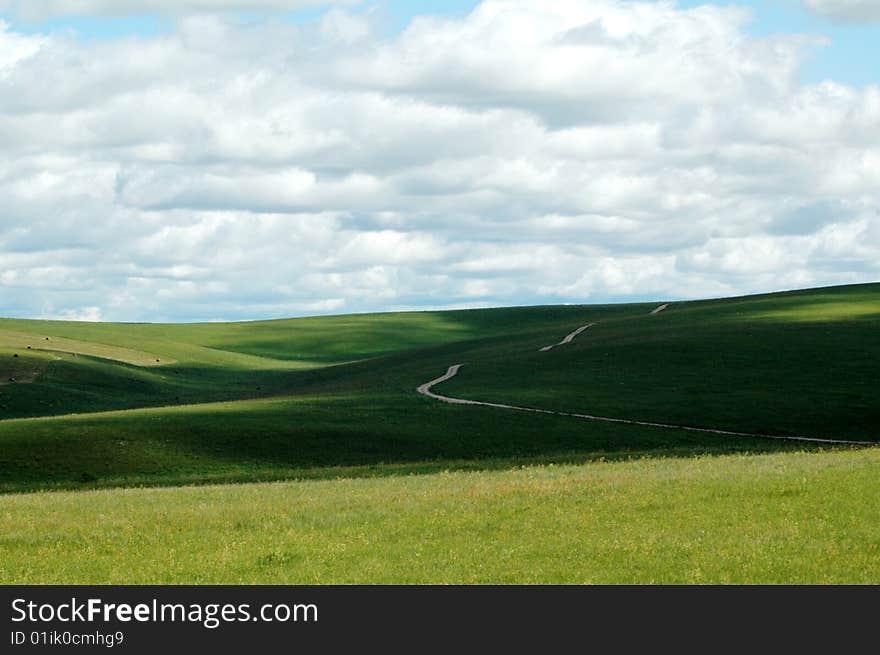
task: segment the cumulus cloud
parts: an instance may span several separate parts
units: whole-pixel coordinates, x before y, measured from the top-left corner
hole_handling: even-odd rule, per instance
[[[65,35],[29,36],[0,25],[0,307],[6,315],[145,320],[239,318],[401,308],[705,296],[878,279],[880,269],[880,86],[854,88],[833,82],[805,86],[797,80],[798,63],[816,40],[805,36],[754,37],[744,30],[747,12],[713,5],[684,10],[669,2],[487,0],[465,18],[418,17],[401,33],[389,37],[368,15],[335,9],[313,23],[261,22],[245,25],[217,16],[182,17],[166,35],[82,42]]]
[[[331,5],[347,6],[358,4],[362,0],[0,0],[0,9],[13,12],[27,20],[40,20],[63,16],[109,16],[140,15],[157,13],[173,15],[229,11],[293,11]]]
[[[871,22],[880,21],[880,2],[876,0],[806,0],[807,6],[818,13],[840,20],[861,22],[862,21]]]
[[[100,322],[102,319],[102,313],[100,308],[92,306],[79,309],[70,310],[70,309],[61,312],[57,317],[58,320],[86,322]]]

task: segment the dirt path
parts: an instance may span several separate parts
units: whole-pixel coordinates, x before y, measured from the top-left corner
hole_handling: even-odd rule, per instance
[[[880,444],[876,442],[819,438],[803,436],[789,436],[742,432],[639,420],[608,417],[589,414],[557,411],[504,404],[463,399],[440,395],[431,391],[432,387],[448,380],[457,375],[462,365],[458,364],[449,367],[445,374],[421,385],[417,389],[418,393],[449,404],[474,405],[525,412],[563,416],[593,421],[681,430],[727,436],[826,444],[871,446]]]
[[[417,388],[417,392],[426,396],[451,404],[481,404],[480,402],[453,398],[436,394],[431,391],[432,387],[445,381],[455,376],[462,365],[457,364],[449,367],[445,374],[435,379],[421,385]]]
[[[458,374],[462,364],[456,364],[449,367],[445,374],[421,385],[417,389],[418,393],[445,403],[461,405],[475,405],[510,410],[570,417],[594,421],[681,430],[720,435],[764,439],[813,443],[849,445],[880,445],[876,442],[819,438],[814,437],[774,435],[726,430],[611,417],[580,413],[556,411],[528,407],[458,398],[437,394],[432,391],[433,387],[454,377]],[[555,347],[569,343],[577,336],[597,323],[590,323],[579,328],[568,335],[559,343],[541,348],[540,352],[546,352]],[[650,315],[656,315],[668,308],[669,304],[663,304],[650,312]]]
[[[594,326],[596,323],[590,323],[580,327],[566,336],[558,343],[540,348],[540,352],[546,352],[556,347],[570,343],[572,340],[587,329]]]

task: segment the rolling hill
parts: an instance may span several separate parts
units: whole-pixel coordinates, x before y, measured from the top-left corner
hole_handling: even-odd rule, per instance
[[[706,581],[753,579],[765,581],[824,580],[815,561],[794,565],[782,561],[805,549],[838,548],[829,556],[875,562],[855,575],[841,568],[826,579],[877,582],[877,541],[861,537],[860,521],[874,521],[875,504],[856,505],[877,493],[877,450],[576,418],[576,414],[723,431],[870,443],[880,442],[880,338],[880,283],[670,304],[585,305],[344,316],[223,324],[94,324],[0,319],[0,455],[0,581],[107,582],[121,561],[135,568],[139,581],[426,581],[448,572],[443,581]],[[637,545],[640,524],[666,563],[619,566]],[[432,387],[441,396],[542,411],[515,411],[495,406],[444,403],[415,390],[460,363],[457,374]],[[700,559],[705,578],[696,576],[685,551],[696,543],[730,553],[730,563]],[[737,539],[766,540],[755,528],[780,530],[785,546],[774,557]],[[578,561],[577,531],[590,529],[592,548],[620,547],[612,553]],[[479,549],[499,538],[507,570],[479,563]],[[428,540],[421,569],[396,550],[417,544],[418,529]],[[332,567],[315,549],[321,539],[348,544]],[[232,537],[250,545],[219,563],[216,541]],[[823,496],[846,514],[809,523]],[[156,549],[164,542],[197,554],[172,564]],[[51,574],[38,562],[61,553],[68,563]],[[133,553],[152,553],[152,564],[132,565]],[[179,526],[204,520],[200,537]],[[702,521],[700,542],[686,512]],[[400,512],[396,517],[380,507],[384,497]],[[98,539],[86,548],[84,529]],[[749,552],[754,568],[739,566]],[[110,488],[179,487],[163,490]]]

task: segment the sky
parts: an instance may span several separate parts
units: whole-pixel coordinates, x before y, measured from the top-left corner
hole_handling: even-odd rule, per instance
[[[371,1],[275,0],[0,0],[0,316],[81,320],[144,321],[240,320],[335,313],[513,305],[690,299],[880,280],[880,0],[743,0],[739,2],[600,0]]]

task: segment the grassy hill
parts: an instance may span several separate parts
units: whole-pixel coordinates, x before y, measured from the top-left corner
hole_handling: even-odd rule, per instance
[[[858,499],[876,496],[877,451],[764,440],[441,403],[415,393],[417,386],[462,363],[460,374],[435,388],[441,394],[490,402],[737,431],[880,442],[880,338],[880,285],[873,284],[674,304],[657,315],[649,313],[659,304],[593,305],[343,316],[224,324],[159,325],[0,320],[0,494],[0,518],[0,581],[110,581],[116,563],[166,542],[193,553],[171,565],[158,554],[137,570],[137,581],[648,581],[740,580],[751,573],[764,581],[823,581],[817,562],[876,559],[877,540],[864,539],[858,521],[876,521]],[[437,540],[417,566],[397,551],[427,529]],[[645,528],[660,560],[621,568]],[[687,553],[710,545],[731,560],[711,565],[705,552],[698,577]],[[314,551],[321,539],[339,540],[342,563],[332,566]],[[815,511],[823,496],[847,514],[815,526]],[[855,575],[848,565],[826,579],[878,581],[876,564]],[[501,567],[479,562],[476,552],[499,539]],[[89,491],[101,488],[222,484],[226,486],[169,490]],[[233,537],[238,546],[215,566],[217,540]],[[596,324],[565,345],[540,351],[588,322]],[[766,535],[746,536],[757,529],[784,530],[785,548]],[[57,555],[70,562],[52,574],[39,563]],[[394,517],[379,506],[383,497],[399,499]],[[584,558],[580,548],[607,549],[606,558]],[[758,554],[769,541],[781,549],[768,559]],[[783,557],[812,556],[812,563],[784,564]],[[202,536],[172,526],[195,521]],[[228,486],[232,484],[312,479],[308,482]],[[453,536],[454,526],[471,531],[466,539]],[[579,530],[596,532],[578,547]],[[752,569],[742,567],[745,556],[756,558]],[[753,502],[754,516],[739,505]]]
[[[441,374],[451,363],[465,363],[459,375],[442,386],[444,393],[468,398],[562,410],[752,432],[870,440],[880,439],[880,376],[875,374],[880,355],[880,285],[864,285],[716,301],[676,303],[658,315],[648,313],[657,305],[539,307],[332,317],[244,323],[182,325],[102,324],[0,320],[0,379],[18,379],[0,387],[0,417],[32,419],[0,421],[0,491],[257,480],[354,475],[507,465],[512,461],[573,461],[654,452],[663,454],[777,449],[786,445],[646,427],[600,424],[553,416],[513,414],[489,408],[446,406],[413,393],[417,385]],[[597,323],[570,343],[545,353],[539,351],[588,321]]]

